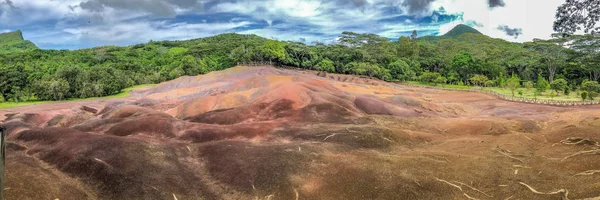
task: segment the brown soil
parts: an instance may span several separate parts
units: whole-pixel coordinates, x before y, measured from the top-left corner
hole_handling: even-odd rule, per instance
[[[503,101],[483,94],[408,87],[361,77],[279,69],[271,67],[237,67],[196,77],[184,77],[144,90],[137,91],[130,97],[123,99],[103,99],[38,105],[0,110],[1,119],[9,134],[6,173],[6,199],[359,199],[566,199],[580,199],[600,197],[600,106],[565,108]]]

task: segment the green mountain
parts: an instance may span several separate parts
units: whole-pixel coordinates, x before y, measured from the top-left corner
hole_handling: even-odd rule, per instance
[[[465,33],[471,33],[482,34],[482,33],[475,29],[469,26],[463,24],[459,24],[461,25],[458,25],[451,30],[442,36],[449,37],[457,37]]]
[[[0,36],[0,54],[13,53],[24,52],[34,50],[39,48],[35,45],[35,44],[28,40],[24,40],[22,33],[20,30],[18,30],[13,32],[1,33]]]

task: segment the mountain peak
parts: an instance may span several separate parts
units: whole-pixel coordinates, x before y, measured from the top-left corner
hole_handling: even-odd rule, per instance
[[[0,54],[7,53],[23,52],[35,49],[38,49],[38,47],[30,41],[24,39],[23,34],[21,30],[16,30],[16,31],[4,33],[0,33]]]
[[[469,26],[462,24],[460,24],[456,26],[451,30],[442,36],[451,37],[457,37],[465,33],[471,33],[482,34],[482,33],[475,29]]]
[[[0,33],[0,42],[5,41],[22,41],[24,40],[23,35],[21,30],[15,30],[17,31],[2,33]]]

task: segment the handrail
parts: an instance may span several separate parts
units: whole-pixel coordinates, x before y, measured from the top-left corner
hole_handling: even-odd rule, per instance
[[[6,142],[6,135],[5,128],[1,126],[0,127],[0,157],[1,155],[0,162],[0,200],[3,200],[4,198],[4,188],[5,176],[4,172],[5,170]]]

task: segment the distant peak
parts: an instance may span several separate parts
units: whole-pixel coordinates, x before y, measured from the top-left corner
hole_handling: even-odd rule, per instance
[[[8,38],[14,40],[24,40],[23,35],[21,30],[15,30],[17,31],[2,33],[0,33],[0,38]]]
[[[463,24],[460,24],[456,26],[451,30],[445,34],[444,35],[444,36],[451,37],[457,37],[465,33],[471,33],[482,34],[482,33],[475,29],[467,25]]]

